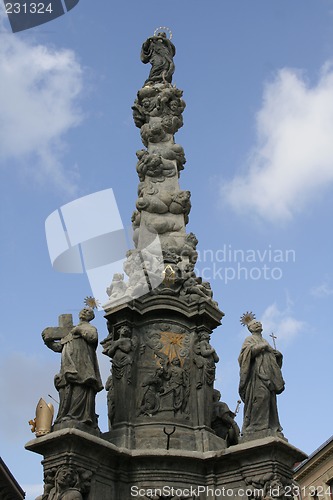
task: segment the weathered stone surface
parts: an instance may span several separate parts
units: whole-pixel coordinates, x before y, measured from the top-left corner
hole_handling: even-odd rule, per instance
[[[281,374],[282,358],[282,354],[271,347],[269,343],[262,337],[262,324],[254,319],[247,324],[251,335],[245,339],[239,356],[240,376],[239,392],[241,397],[244,402],[244,417],[242,433],[244,440],[254,439],[271,435],[280,435],[282,438],[282,428],[279,421],[276,398],[276,395],[283,392],[285,385]]]
[[[95,408],[95,394],[103,389],[96,354],[98,340],[97,329],[89,323],[94,317],[93,309],[85,308],[79,313],[80,323],[73,327],[70,320],[66,328],[62,327],[48,328],[43,331],[42,336],[46,346],[55,352],[61,353],[61,370],[55,377],[55,386],[59,393],[60,402],[57,417],[54,424],[54,429],[77,423],[85,425],[99,433]]]
[[[165,449],[144,449],[133,450],[118,448],[106,440],[75,429],[65,429],[28,442],[26,448],[44,456],[45,490],[49,491],[53,484],[54,471],[63,465],[80,472],[78,487],[86,500],[99,500],[109,498],[115,500],[129,500],[141,489],[141,498],[162,498],[156,490],[160,489],[166,498],[171,498],[172,488],[174,493],[172,497],[191,498],[204,500],[231,497],[241,500],[272,498],[289,498],[286,494],[292,490],[292,467],[295,462],[303,460],[306,456],[300,451],[281,439],[272,437],[233,446],[222,450],[202,452],[181,450],[173,448],[174,436],[170,437],[170,449],[166,450],[167,437],[165,434]],[[47,493],[42,500],[51,500]],[[283,488],[285,493],[279,496]]]
[[[152,82],[166,82],[171,83],[174,70],[173,58],[176,52],[173,43],[166,36],[165,32],[161,32],[156,35],[147,39],[142,46],[141,53],[141,59],[144,64],[149,62],[152,66],[149,76],[145,83],[146,84]]]
[[[213,401],[212,422],[211,426],[215,433],[220,437],[226,440],[227,446],[235,445],[239,443],[240,430],[237,424],[234,419],[237,414],[233,413],[225,402],[220,401],[221,394],[218,390],[214,389],[213,396]]]
[[[44,479],[44,493],[38,500],[43,500],[45,497],[49,500],[83,500],[83,496],[90,490],[90,480],[92,475],[92,471],[87,471],[83,469],[79,469],[71,465],[62,465],[46,472]]]
[[[195,274],[194,267],[197,257],[196,245],[198,241],[193,233],[186,234],[186,227],[191,209],[190,192],[180,189],[178,179],[186,161],[183,147],[175,143],[174,135],[183,124],[182,114],[186,105],[182,98],[183,92],[170,83],[174,69],[173,57],[175,53],[174,45],[164,32],[149,38],[143,45],[141,54],[142,62],[152,64],[151,72],[142,89],[139,90],[133,108],[133,116],[136,126],[140,128],[141,139],[146,149],[142,149],[136,152],[138,160],[136,167],[139,179],[138,196],[132,218],[133,239],[136,250],[130,251],[124,264],[124,270],[129,279],[126,284],[119,274],[114,277],[108,291],[110,299],[109,303],[115,306],[148,293],[172,293],[183,298],[188,302],[197,302],[201,299],[212,301],[212,291],[209,283],[204,282]],[[175,277],[174,286],[170,286],[165,279],[166,266],[172,266],[172,273]]]
[[[218,360],[218,356],[209,342],[211,331],[220,324],[223,313],[203,298],[202,302],[189,304],[172,295],[150,294],[106,311],[109,334],[102,342],[104,353],[112,358],[112,381],[109,410],[112,420],[108,439],[119,446],[131,448],[165,448],[164,427],[174,423],[178,429],[171,439],[183,449],[198,450],[218,449],[225,446],[225,442],[216,436],[211,427],[213,400],[213,384],[215,376],[215,364]],[[126,341],[123,340],[123,330],[127,331]],[[116,359],[121,348],[120,361]]]

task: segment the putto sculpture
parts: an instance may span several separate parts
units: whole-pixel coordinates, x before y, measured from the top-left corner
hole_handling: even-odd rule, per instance
[[[276,395],[283,392],[285,385],[281,372],[282,362],[282,354],[271,346],[262,336],[262,326],[261,322],[256,320],[254,313],[245,313],[241,318],[241,324],[246,325],[251,334],[244,340],[238,360],[240,367],[240,376],[239,393],[244,404],[244,416],[242,432],[244,438],[262,437],[273,434],[281,436],[282,428],[279,421],[277,406]]]

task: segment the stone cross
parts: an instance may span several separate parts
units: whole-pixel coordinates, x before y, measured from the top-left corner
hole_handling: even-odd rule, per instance
[[[276,337],[272,331],[272,334],[270,334],[270,338],[271,336],[273,340],[274,349],[276,350],[276,344],[275,339],[277,339],[277,335]]]
[[[239,411],[241,403],[241,400],[237,400],[237,403],[236,408],[234,413],[235,413],[236,416]]]
[[[58,327],[48,327],[43,330],[44,335],[47,340],[60,340],[69,334],[74,325],[73,326],[73,321],[72,314],[63,314],[58,317]]]

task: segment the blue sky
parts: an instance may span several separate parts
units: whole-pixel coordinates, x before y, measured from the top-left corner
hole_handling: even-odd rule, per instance
[[[82,0],[71,12],[45,25],[12,35],[7,18],[1,15],[0,72],[0,185],[1,257],[0,261],[2,317],[0,371],[0,435],[1,455],[31,499],[41,492],[42,474],[41,457],[24,450],[24,444],[33,437],[27,424],[40,397],[57,396],[52,382],[61,360],[43,345],[40,333],[47,326],[56,325],[60,313],[72,313],[75,319],[90,289],[86,275],[56,273],[51,266],[43,227],[47,217],[59,207],[79,197],[112,187],[124,225],[129,225],[138,183],[135,151],[142,148],[139,131],[132,121],[131,106],[150,69],[140,62],[141,43],[159,26],[170,26],[176,48],[174,83],[185,92],[184,126],[175,137],[185,149],[187,162],[180,179],[181,188],[192,191],[192,208],[188,229],[198,236],[200,258],[196,268],[210,279],[215,297],[226,316],[211,338],[220,356],[216,384],[229,406],[234,409],[238,396],[238,354],[246,333],[238,321],[243,312],[251,309],[262,322],[266,339],[272,331],[278,336],[277,345],[284,355],[285,392],[278,397],[280,419],[287,439],[308,454],[331,435],[332,395],[332,322],[333,274],[332,269],[333,145],[333,0],[207,0],[92,2]],[[101,430],[106,430],[106,397],[104,392],[97,397]],[[102,313],[95,319],[101,341],[107,334]],[[98,351],[104,382],[108,376],[109,360]],[[237,419],[242,422],[242,408]]]

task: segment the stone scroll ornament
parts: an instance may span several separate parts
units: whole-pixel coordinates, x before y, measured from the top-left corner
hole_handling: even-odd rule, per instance
[[[282,361],[282,354],[271,346],[262,336],[262,324],[255,319],[255,315],[251,312],[247,312],[242,316],[240,320],[244,327],[246,325],[251,335],[246,338],[242,346],[240,354],[238,359],[240,368],[240,376],[239,393],[241,398],[244,403],[244,418],[242,432],[243,436],[249,434],[254,436],[261,437],[274,434],[281,435],[282,428],[279,421],[277,406],[276,395],[282,393],[285,387],[281,371]]]
[[[61,370],[55,377],[55,386],[59,393],[60,403],[55,425],[73,421],[79,422],[98,430],[97,417],[95,410],[95,394],[103,389],[96,354],[98,339],[97,329],[89,323],[95,318],[93,308],[85,307],[79,314],[80,323],[74,327],[70,315],[61,315],[60,327],[50,327],[43,330],[42,337],[46,346],[55,352],[61,353]],[[66,322],[62,322],[65,316]]]

